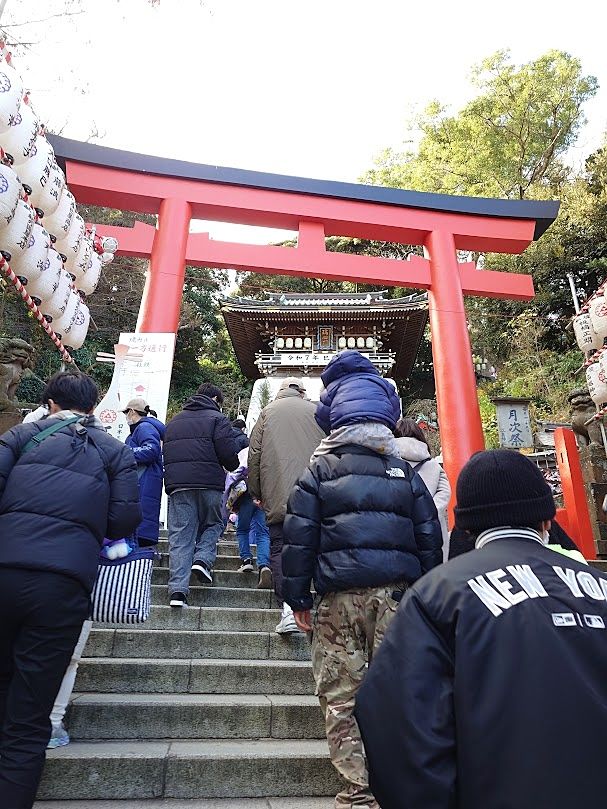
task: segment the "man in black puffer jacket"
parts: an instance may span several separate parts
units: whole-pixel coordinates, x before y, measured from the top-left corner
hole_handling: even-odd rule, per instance
[[[172,607],[183,607],[187,602],[191,572],[203,583],[212,582],[212,573],[217,551],[217,542],[224,528],[224,523],[221,508],[226,476],[225,469],[232,471],[239,466],[237,442],[231,423],[220,411],[223,395],[220,389],[209,383],[204,383],[186,403],[183,410],[168,423],[164,440],[165,486],[169,499],[168,522],[170,555],[169,602]]]
[[[403,590],[442,561],[442,535],[434,502],[423,482],[408,463],[400,459],[392,432],[399,413],[398,399],[391,385],[366,384],[370,376],[379,376],[373,365],[359,354],[352,363],[352,351],[345,360],[338,355],[327,368],[332,377],[330,396],[325,396],[320,407],[323,420],[329,419],[331,432],[314,453],[310,467],[297,482],[289,498],[284,528],[285,543],[282,554],[285,601],[292,607],[298,626],[305,631],[313,630],[312,645],[313,671],[323,712],[332,762],[346,783],[334,805],[340,809],[354,806],[379,809],[370,791],[360,733],[353,712],[356,693],[361,684],[367,663],[376,651],[395,612]],[[367,417],[361,409],[362,397],[335,395],[341,384],[355,392],[358,374],[369,404]],[[312,577],[319,599],[312,628],[310,620]],[[349,415],[348,401],[355,402]]]
[[[91,415],[99,391],[87,375],[61,372],[48,381],[42,400],[50,406],[49,418],[15,427],[0,437],[0,806],[10,809],[28,809],[33,805],[51,729],[49,715],[83,624],[89,615],[91,591],[94,583],[103,538],[118,539],[133,533],[141,518],[135,458],[131,450],[105,432],[103,425]],[[56,427],[54,434],[42,436],[44,430]]]

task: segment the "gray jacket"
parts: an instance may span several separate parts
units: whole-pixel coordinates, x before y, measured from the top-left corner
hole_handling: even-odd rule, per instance
[[[305,399],[294,389],[289,388],[278,392],[275,400],[263,409],[251,434],[248,458],[249,473],[248,484],[251,495],[262,501],[268,524],[282,523],[285,517],[287,501],[294,484],[308,466],[312,454],[324,436],[314,418],[316,405]]]

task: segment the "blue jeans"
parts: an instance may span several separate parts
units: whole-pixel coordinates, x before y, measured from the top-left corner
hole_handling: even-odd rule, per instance
[[[177,491],[168,497],[168,517],[169,561],[170,573],[168,586],[169,594],[178,593],[188,594],[192,562],[202,562],[209,568],[213,567],[217,553],[217,542],[223,530],[223,522],[221,507],[223,493],[217,490],[207,489]]]
[[[263,509],[257,507],[248,492],[239,499],[237,534],[240,556],[243,561],[252,558],[250,546],[250,534],[257,546],[257,562],[258,568],[269,567],[270,557],[270,539]]]

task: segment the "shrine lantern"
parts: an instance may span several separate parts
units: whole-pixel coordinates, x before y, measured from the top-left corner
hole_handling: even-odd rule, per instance
[[[44,224],[47,230],[56,237],[57,241],[65,239],[69,231],[76,212],[76,204],[73,196],[66,185],[61,194],[57,208],[52,214],[45,214],[44,220]]]
[[[597,407],[607,402],[607,377],[597,361],[588,366],[586,373],[586,378],[588,390],[593,401]]]
[[[48,259],[48,251],[50,244],[50,236],[46,230],[39,224],[35,223],[33,227],[25,250],[18,252],[12,257],[11,266],[15,273],[26,278],[34,277],[42,272],[51,265]]]
[[[22,200],[19,200],[15,209],[14,215],[9,224],[0,229],[0,249],[8,254],[11,258],[22,252],[26,249],[34,225],[36,221],[36,215],[34,210],[30,204]]]
[[[6,165],[0,164],[0,226],[9,224],[13,216],[22,191],[20,179],[12,168]]]
[[[73,349],[77,349],[81,347],[86,337],[90,321],[90,315],[88,307],[84,303],[76,291],[72,290],[64,313],[58,318],[52,320],[52,328],[61,339],[66,346]]]
[[[602,347],[603,342],[603,338],[596,333],[593,327],[591,317],[588,312],[583,312],[574,317],[573,324],[574,331],[577,343],[581,351],[586,352],[596,350]]]
[[[16,70],[3,59],[0,63],[0,132],[4,132],[10,127],[11,123],[19,114],[23,99],[24,89],[22,81]]]
[[[65,312],[73,290],[71,277],[65,270],[61,269],[56,277],[54,286],[57,285],[51,296],[42,301],[41,307],[46,315],[50,315],[53,318],[58,318]]]
[[[102,257],[93,249],[90,256],[87,270],[82,274],[77,277],[76,282],[79,289],[87,295],[92,294],[95,290],[99,281],[102,265]]]
[[[51,214],[57,210],[62,192],[65,185],[65,177],[62,171],[56,163],[53,148],[43,135],[38,135],[36,139],[29,158],[20,166],[19,170],[21,181],[31,188],[30,200],[35,207],[40,208],[46,215]]]
[[[39,121],[34,111],[30,105],[24,102],[21,106],[18,114],[12,118],[8,129],[0,135],[0,145],[7,155],[11,157],[13,164],[17,167],[25,162],[31,155],[39,129]]]
[[[86,227],[83,218],[77,213],[75,213],[68,229],[67,233],[59,231],[55,234],[57,239],[57,248],[66,255],[66,269],[74,274],[79,254],[86,232]]]
[[[602,341],[607,335],[607,301],[602,292],[592,299],[589,305],[589,314],[594,332],[600,337],[602,346]]]

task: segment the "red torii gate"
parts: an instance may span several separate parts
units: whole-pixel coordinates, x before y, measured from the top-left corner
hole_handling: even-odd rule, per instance
[[[306,179],[202,165],[135,154],[50,135],[58,159],[63,165],[71,189],[79,202],[159,215],[157,228],[137,222],[133,228],[99,227],[99,233],[118,237],[120,253],[151,259],[136,329],[142,332],[177,332],[186,264],[421,288],[428,290],[435,381],[445,470],[453,483],[471,454],[484,447],[463,295],[529,300],[534,296],[532,276],[479,270],[474,263],[459,263],[456,250],[520,253],[554,221],[560,204],[552,201],[516,201],[439,195],[370,186]],[[297,248],[240,244],[211,240],[207,234],[188,233],[191,218],[295,230],[298,234]],[[344,236],[424,246],[427,258],[415,257],[408,261],[326,252],[325,236]]]

